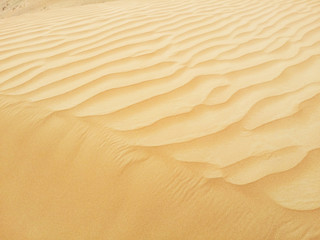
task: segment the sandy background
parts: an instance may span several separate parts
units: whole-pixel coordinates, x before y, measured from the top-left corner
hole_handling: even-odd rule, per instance
[[[110,239],[119,240],[145,239],[182,240],[320,240],[320,2],[316,0],[305,1],[295,0],[246,0],[212,1],[208,0],[146,1],[111,1],[85,5],[88,1],[1,1],[0,46],[0,240]]]
[[[48,10],[53,9],[58,9],[66,7],[78,6],[105,2],[116,1],[118,0],[0,0],[0,18],[15,16],[23,14],[28,14],[36,12]],[[133,0],[126,0],[131,1]]]

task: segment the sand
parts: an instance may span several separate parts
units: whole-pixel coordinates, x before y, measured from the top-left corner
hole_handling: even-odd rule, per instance
[[[24,14],[28,14],[37,12],[45,10],[56,9],[60,9],[65,7],[69,7],[85,5],[97,3],[115,1],[113,0],[0,0],[0,18],[10,17],[19,15]],[[125,0],[128,1],[133,1],[131,0]]]
[[[23,6],[3,12],[0,26],[0,240],[136,240],[320,240],[320,2],[316,0],[177,0],[173,1],[117,0],[85,5],[91,1],[34,1],[35,7]],[[19,1],[8,2],[12,6]]]

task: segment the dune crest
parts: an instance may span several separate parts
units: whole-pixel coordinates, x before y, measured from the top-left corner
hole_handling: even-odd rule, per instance
[[[0,239],[178,239],[317,240],[320,236],[320,201],[320,4],[319,0],[301,1],[231,0],[227,1],[191,0],[137,1],[116,1],[57,9],[0,20],[0,209]]]

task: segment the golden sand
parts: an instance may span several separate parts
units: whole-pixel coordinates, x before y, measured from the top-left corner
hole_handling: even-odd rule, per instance
[[[91,1],[55,3],[49,1],[39,2],[33,14],[21,5],[20,10],[4,10],[3,16],[30,13],[0,20],[0,240],[265,240],[320,240],[320,2],[316,0],[177,0],[173,1],[117,0],[75,7]]]

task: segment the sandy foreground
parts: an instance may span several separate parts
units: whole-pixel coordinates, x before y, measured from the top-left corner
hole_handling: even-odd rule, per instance
[[[320,240],[320,0],[173,0],[117,0],[80,6],[91,1],[59,1],[34,1],[35,6],[21,5],[21,1],[1,1],[2,7],[7,4],[0,21],[0,240],[265,240]]]

